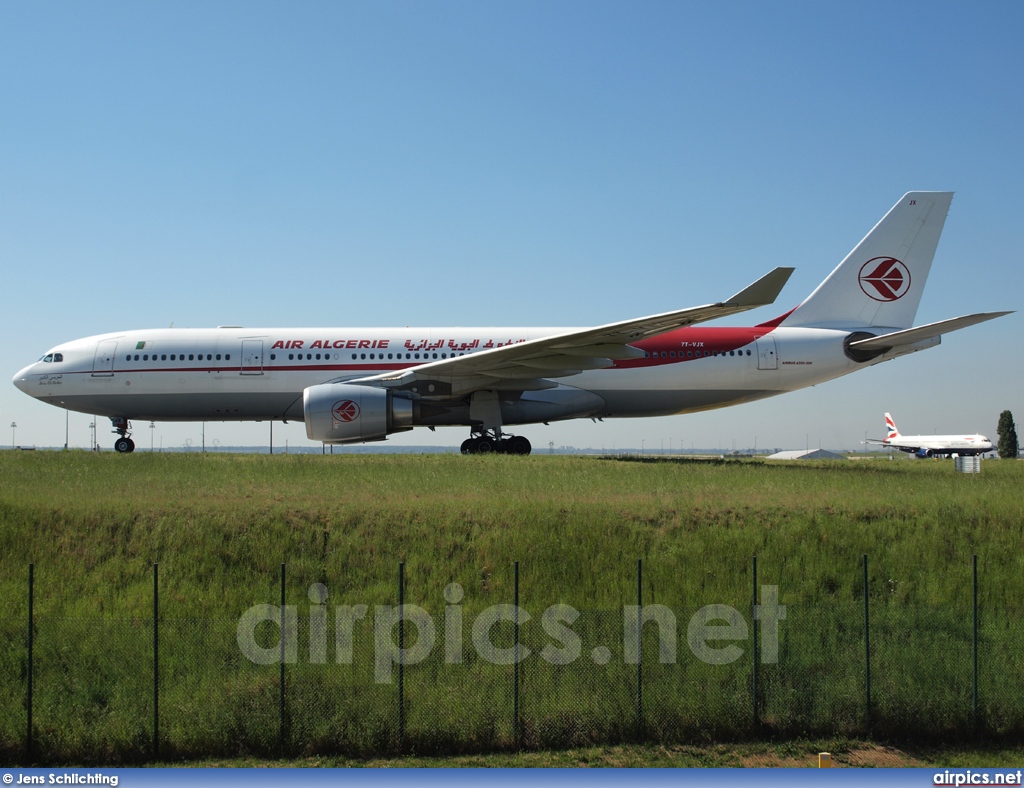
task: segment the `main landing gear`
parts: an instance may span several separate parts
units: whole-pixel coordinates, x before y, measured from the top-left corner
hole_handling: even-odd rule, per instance
[[[135,445],[130,436],[130,424],[126,418],[122,417],[110,417],[114,432],[120,436],[114,443],[115,450],[119,453],[132,453],[135,449]]]
[[[484,433],[472,436],[461,444],[461,454],[477,454],[498,453],[518,455],[530,455],[532,448],[531,444],[527,438],[520,436]]]

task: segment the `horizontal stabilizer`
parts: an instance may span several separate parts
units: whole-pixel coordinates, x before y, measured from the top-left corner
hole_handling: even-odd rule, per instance
[[[855,350],[884,351],[891,348],[915,343],[1012,313],[1012,311],[1000,311],[963,316],[904,330],[856,341],[850,343],[850,348]]]

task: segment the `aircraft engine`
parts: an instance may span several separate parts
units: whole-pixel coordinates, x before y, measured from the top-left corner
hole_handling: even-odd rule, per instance
[[[413,424],[413,401],[392,395],[394,394],[384,389],[341,383],[327,383],[306,388],[303,393],[303,412],[307,436],[311,440],[337,444],[384,440],[388,434],[411,429]]]
[[[932,456],[932,454],[930,450],[926,448],[919,448],[915,453],[918,458],[928,458]]]

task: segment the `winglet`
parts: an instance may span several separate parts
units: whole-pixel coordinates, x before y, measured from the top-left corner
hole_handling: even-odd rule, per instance
[[[770,304],[774,302],[795,269],[791,267],[778,267],[724,302],[729,305],[756,307]]]

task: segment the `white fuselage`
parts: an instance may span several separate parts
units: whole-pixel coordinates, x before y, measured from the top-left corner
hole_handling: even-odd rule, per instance
[[[902,451],[919,453],[924,456],[954,454],[969,455],[985,453],[994,449],[993,443],[985,436],[978,434],[972,435],[926,435],[906,436],[902,435],[898,437],[881,441],[881,445],[898,449]]]
[[[54,347],[45,357],[18,372],[13,382],[29,395],[54,405],[91,414],[140,420],[189,421],[303,419],[303,390],[313,385],[357,379],[571,330],[557,328],[503,328],[255,329],[144,329],[89,337]],[[698,411],[751,401],[813,385],[918,348],[913,347],[858,363],[843,353],[848,330],[762,326],[734,327],[695,327],[679,329],[633,344],[648,356],[558,379],[559,388],[588,392],[603,402],[582,413],[567,412],[550,418],[655,416]],[[416,421],[421,424],[469,424],[468,415],[457,408]],[[510,413],[506,423],[537,421]]]

